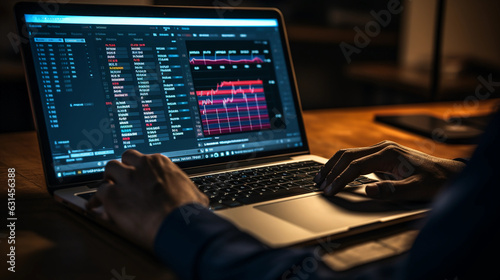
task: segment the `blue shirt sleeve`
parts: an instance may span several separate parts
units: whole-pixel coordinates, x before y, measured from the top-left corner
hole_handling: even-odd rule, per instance
[[[432,210],[413,245],[407,260],[402,269],[401,279],[500,279],[500,273],[497,254],[500,250],[500,201],[500,185],[499,181],[500,163],[500,111],[494,118],[481,138],[480,143],[464,170],[445,189],[433,205]]]
[[[238,229],[231,223],[198,204],[188,204],[176,209],[165,218],[157,234],[154,247],[156,255],[182,279],[222,280],[227,279],[257,279],[261,280],[272,279],[296,280],[303,279],[375,279],[387,278],[393,272],[392,267],[384,268],[366,269],[365,273],[345,273],[334,272],[322,262],[319,251],[311,249],[286,248],[278,249],[271,249],[250,235]]]
[[[250,235],[239,230],[234,225],[200,205],[194,204],[188,204],[174,210],[163,222],[157,234],[154,247],[156,255],[175,272],[182,279],[301,279],[294,277],[293,265],[309,257],[317,261],[310,251],[299,249],[270,249]],[[313,268],[329,271],[327,267],[322,264],[315,263]]]

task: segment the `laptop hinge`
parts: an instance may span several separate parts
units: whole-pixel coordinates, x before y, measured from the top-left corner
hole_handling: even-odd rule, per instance
[[[206,166],[198,167],[187,168],[183,168],[183,171],[190,175],[205,173],[210,172],[217,172],[227,170],[247,167],[264,164],[269,164],[275,162],[283,161],[293,159],[289,156],[278,156],[278,157],[258,159],[249,160],[245,161],[234,161]]]

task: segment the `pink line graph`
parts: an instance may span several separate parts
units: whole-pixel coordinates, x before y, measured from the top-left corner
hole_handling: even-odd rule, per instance
[[[270,124],[263,84],[262,80],[247,80],[245,81],[224,81],[217,85],[216,89],[196,91],[198,99],[198,103],[205,135],[216,135],[230,133],[268,129],[271,127]]]
[[[239,121],[256,120],[260,118],[268,118],[268,116],[266,113],[265,115],[247,116],[234,117],[230,117],[226,118],[229,122],[234,121],[234,122]],[[205,125],[206,124],[216,123],[221,120],[213,119],[209,120],[206,119],[202,121]]]
[[[198,58],[194,58],[190,59],[190,64],[193,65],[215,65],[236,64],[253,64],[262,63],[264,62],[262,58],[258,57],[254,57],[253,59],[216,59]]]

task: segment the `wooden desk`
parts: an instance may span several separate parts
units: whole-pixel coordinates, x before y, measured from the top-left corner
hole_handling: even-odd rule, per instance
[[[460,101],[425,104],[371,107],[367,108],[353,108],[305,111],[303,115],[311,153],[329,158],[339,149],[372,145],[384,140],[390,140],[435,156],[447,158],[468,157],[473,151],[475,147],[470,145],[449,145],[441,143],[382,124],[373,121],[375,114],[429,114],[439,118],[446,119],[451,116],[463,117],[486,114],[494,110],[500,102],[499,98],[476,103]]]
[[[126,241],[54,202],[46,190],[35,132],[25,132],[0,135],[0,177],[2,182],[7,182],[7,168],[16,168],[16,274],[7,273],[5,258],[7,251],[6,227],[2,226],[0,240],[0,279],[6,279],[43,279],[117,279],[124,273],[140,279],[169,279],[174,278],[173,274],[156,261],[153,257]],[[325,110],[304,112],[304,118],[312,153],[327,157],[333,155],[338,149],[371,145],[383,140],[389,139],[437,156],[451,158],[469,156],[475,147],[468,145],[445,145],[380,124],[374,123],[373,118],[375,113],[431,113],[439,117],[445,117],[445,114],[479,114],[490,112],[499,100],[491,100],[482,103],[472,110],[463,110],[464,103],[459,102],[425,105]],[[6,184],[2,183],[0,199],[2,207],[6,207]],[[384,242],[399,242],[389,237]],[[2,210],[2,223],[6,223],[3,217],[6,210]]]

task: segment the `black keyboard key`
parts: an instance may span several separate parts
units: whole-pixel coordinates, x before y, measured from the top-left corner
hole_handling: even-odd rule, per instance
[[[265,192],[260,195],[253,195],[249,197],[239,198],[237,200],[242,203],[245,204],[250,204],[267,201],[280,198],[303,194],[311,192],[311,191],[303,189],[297,188],[287,190],[283,189],[275,192],[271,191],[267,191]]]
[[[256,184],[256,188],[259,188],[266,187],[266,185],[274,185],[275,183],[270,179],[266,180],[260,181],[257,183]]]
[[[285,179],[275,179],[277,180],[273,180],[273,182],[281,184],[287,183],[289,181]]]
[[[289,189],[299,187],[302,185],[300,184],[290,183],[286,183],[284,184],[280,184],[280,187],[283,189]]]
[[[264,193],[269,192],[271,191],[266,188],[257,188],[259,189],[255,189],[253,190],[257,193]]]
[[[287,189],[287,187],[285,186],[280,185],[276,185],[274,186],[270,186],[267,188],[273,191],[278,191],[282,189]]]
[[[250,184],[244,185],[253,189],[255,189],[261,187],[262,184],[260,183],[252,183]]]
[[[192,180],[195,184],[199,186],[200,185],[204,184],[205,180],[203,178],[197,177],[199,178],[192,178]]]
[[[248,178],[243,178],[239,180],[240,182],[245,183],[252,183],[256,181],[252,178],[250,177]]]
[[[230,188],[226,187],[226,188],[219,189],[220,192],[229,193],[233,193],[239,191],[235,188]]]
[[[231,198],[235,198],[234,199],[246,196],[245,192],[240,192],[236,193],[228,194],[227,196]]]
[[[305,184],[301,186],[302,188],[307,189],[313,191],[319,191],[319,189],[316,185],[315,183],[310,183],[312,184]]]
[[[225,200],[221,202],[224,206],[225,205],[229,207],[234,207],[241,206],[242,204],[242,203],[236,200],[232,200],[228,199],[230,200]]]
[[[233,180],[229,182],[228,181],[228,185],[233,186],[237,186],[242,185],[245,183],[238,180]]]
[[[249,191],[246,191],[239,193],[243,195],[241,197],[245,196],[248,197],[255,194],[257,192],[253,190]]]
[[[323,166],[323,164],[313,161],[304,161],[303,163],[302,161],[302,166],[308,166],[319,167]]]
[[[218,196],[220,195],[219,191],[209,191],[205,193],[209,198],[213,198]]]
[[[310,177],[306,174],[302,173],[298,174],[294,177],[298,180],[301,179],[309,178]]]
[[[358,178],[354,180],[363,184],[372,183],[370,182],[374,182],[378,181],[364,176],[361,176],[359,177]]]
[[[265,189],[273,189],[278,186],[280,185],[276,183],[269,183],[271,184],[267,184],[263,186]]]
[[[221,201],[229,199],[233,199],[231,197],[227,195],[221,194],[221,195],[210,197],[210,202],[217,202],[221,203]]]
[[[199,185],[198,188],[203,191],[215,190],[213,189],[215,188],[211,185],[203,184],[205,185]]]
[[[247,191],[253,189],[248,185],[240,185],[242,186],[238,186],[236,189],[239,191]]]

